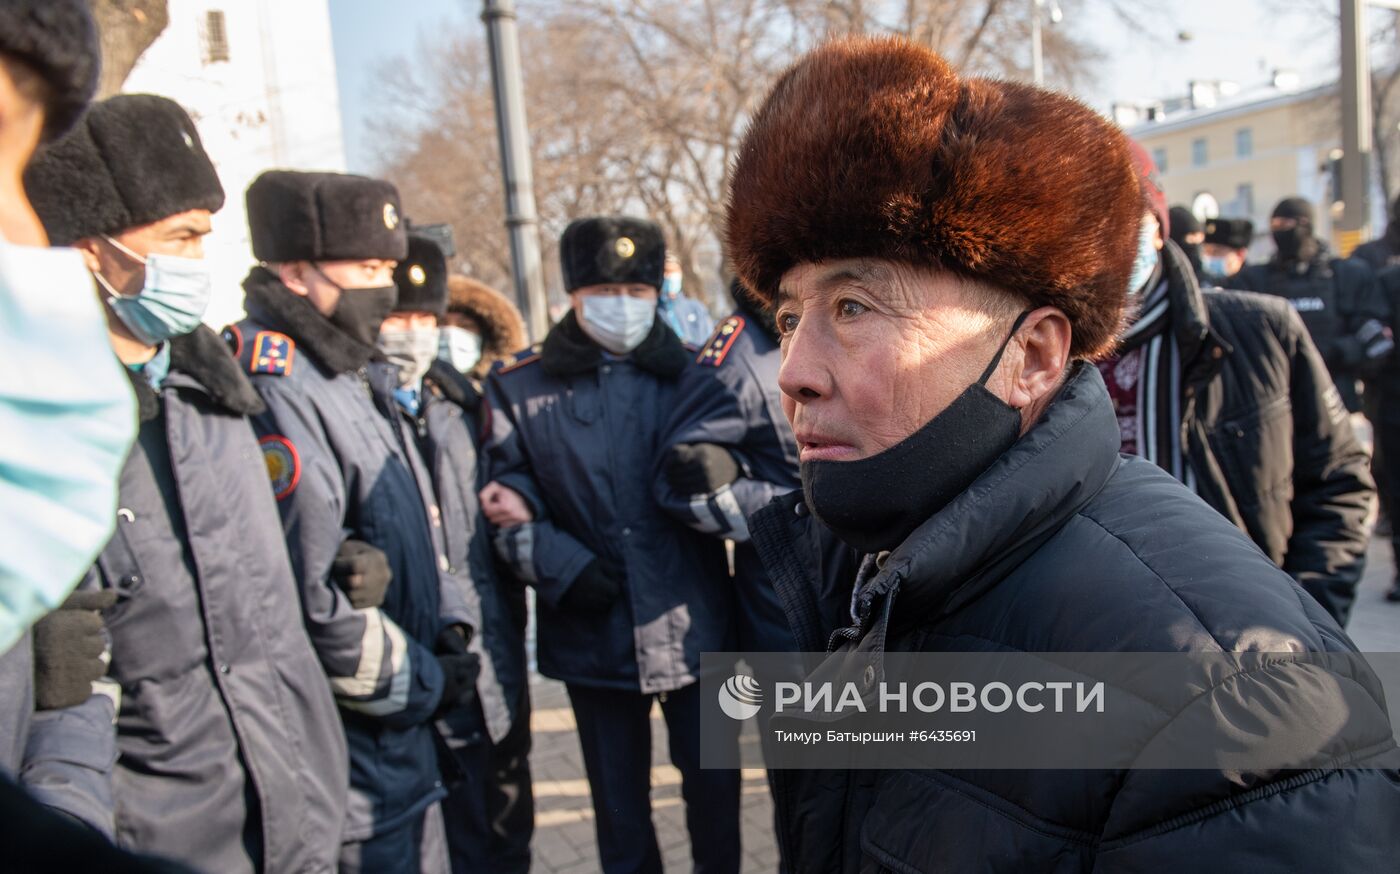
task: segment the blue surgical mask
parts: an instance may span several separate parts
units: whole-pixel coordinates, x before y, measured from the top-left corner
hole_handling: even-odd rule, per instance
[[[678,298],[682,291],[682,275],[675,274],[664,276],[660,290],[663,297],[670,299]]]
[[[1228,266],[1225,256],[1218,256],[1202,255],[1201,261],[1203,271],[1210,276],[1219,278],[1227,276]]]
[[[466,374],[478,365],[482,356],[483,342],[481,335],[463,328],[452,326],[445,326],[440,329],[438,357],[446,361],[460,373]]]
[[[583,300],[583,314],[579,324],[584,332],[604,349],[617,355],[625,355],[637,347],[651,331],[655,320],[657,305],[656,301],[646,300],[624,295],[590,295]]]
[[[73,590],[112,534],[116,517],[118,477],[137,430],[135,404],[129,381],[111,350],[106,322],[90,276],[77,250],[16,246],[0,240],[0,342],[10,360],[24,365],[0,369],[0,515],[0,652],[7,651],[34,621],[57,606]]]
[[[129,257],[145,266],[145,282],[141,292],[133,296],[123,296],[100,274],[94,274],[109,294],[108,302],[117,316],[137,340],[153,346],[175,337],[191,333],[200,325],[212,295],[212,283],[207,264],[202,260],[169,255],[151,254],[143,257],[110,237],[104,237],[107,242]]]
[[[1144,287],[1151,278],[1161,256],[1156,246],[1156,239],[1158,228],[1156,220],[1145,217],[1141,227],[1138,249],[1127,291],[1130,296],[1144,292]]]

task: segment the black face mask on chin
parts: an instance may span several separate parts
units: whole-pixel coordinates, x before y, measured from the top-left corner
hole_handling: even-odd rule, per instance
[[[922,524],[964,491],[1020,437],[1021,414],[984,387],[999,363],[1008,344],[1029,314],[1028,310],[1017,317],[1011,331],[982,375],[948,406],[907,439],[871,457],[854,461],[802,461],[800,468],[804,497],[814,516],[848,544],[866,554],[894,549]]]
[[[367,288],[345,288],[336,283],[325,274],[318,265],[312,264],[313,268],[325,280],[340,290],[341,294],[336,306],[328,320],[350,337],[368,346],[375,346],[382,323],[393,311],[397,303],[398,291],[395,285]]]

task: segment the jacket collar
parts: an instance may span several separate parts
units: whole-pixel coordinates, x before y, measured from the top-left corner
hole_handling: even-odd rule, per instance
[[[459,372],[446,361],[439,359],[432,363],[424,379],[424,393],[432,392],[468,411],[477,411],[481,402],[481,393],[468,377]]]
[[[955,611],[990,590],[1097,494],[1119,465],[1120,436],[1112,404],[1096,367],[1079,361],[1043,417],[965,491],[926,522],[884,559],[880,570],[856,598],[855,614],[876,620],[872,629],[882,649],[884,639]],[[896,591],[900,602],[897,609],[890,609]]]
[[[775,343],[780,342],[780,338],[776,325],[775,316],[773,312],[757,304],[748,294],[741,292],[735,292],[734,297],[738,311],[752,324],[758,327]]]
[[[576,375],[597,369],[604,361],[603,350],[582,331],[572,310],[547,333],[541,349],[541,364],[547,374],[558,377]],[[674,378],[684,370],[691,360],[691,355],[675,334],[661,318],[657,318],[647,336],[627,358],[642,369],[664,378]]]
[[[293,293],[270,271],[260,266],[254,267],[244,282],[247,309],[252,318],[272,329],[286,333],[300,346],[305,347],[314,359],[334,373],[360,371],[376,354],[377,350],[358,341],[337,328],[303,296]]]
[[[171,370],[164,383],[166,387],[198,390],[207,395],[214,404],[235,415],[244,416],[257,415],[265,410],[265,406],[229,351],[224,341],[206,326],[201,325],[193,332],[170,340]],[[141,422],[152,421],[160,412],[158,396],[141,373],[127,369],[138,401],[138,415]]]

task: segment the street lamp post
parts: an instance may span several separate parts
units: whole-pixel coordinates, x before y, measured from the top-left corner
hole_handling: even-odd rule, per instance
[[[1044,22],[1043,17],[1044,11],[1048,6],[1051,25],[1059,23],[1063,16],[1058,0],[1031,0],[1031,28],[1032,74],[1034,83],[1038,86],[1044,86],[1043,32]]]
[[[1373,142],[1370,73],[1365,11],[1368,5],[1400,11],[1400,0],[1340,0],[1341,68],[1340,84],[1342,119],[1341,191],[1337,193],[1343,202],[1343,213],[1338,223],[1341,248],[1348,251],[1365,238],[1370,219],[1370,176]]]

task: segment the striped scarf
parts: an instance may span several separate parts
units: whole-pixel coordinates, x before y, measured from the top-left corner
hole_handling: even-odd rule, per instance
[[[1141,349],[1141,366],[1137,389],[1136,441],[1138,454],[1157,465],[1195,492],[1196,480],[1181,440],[1182,394],[1181,376],[1183,368],[1179,346],[1170,328],[1170,312],[1167,280],[1163,277],[1142,300],[1139,316],[1122,336],[1118,351],[1119,356]]]

